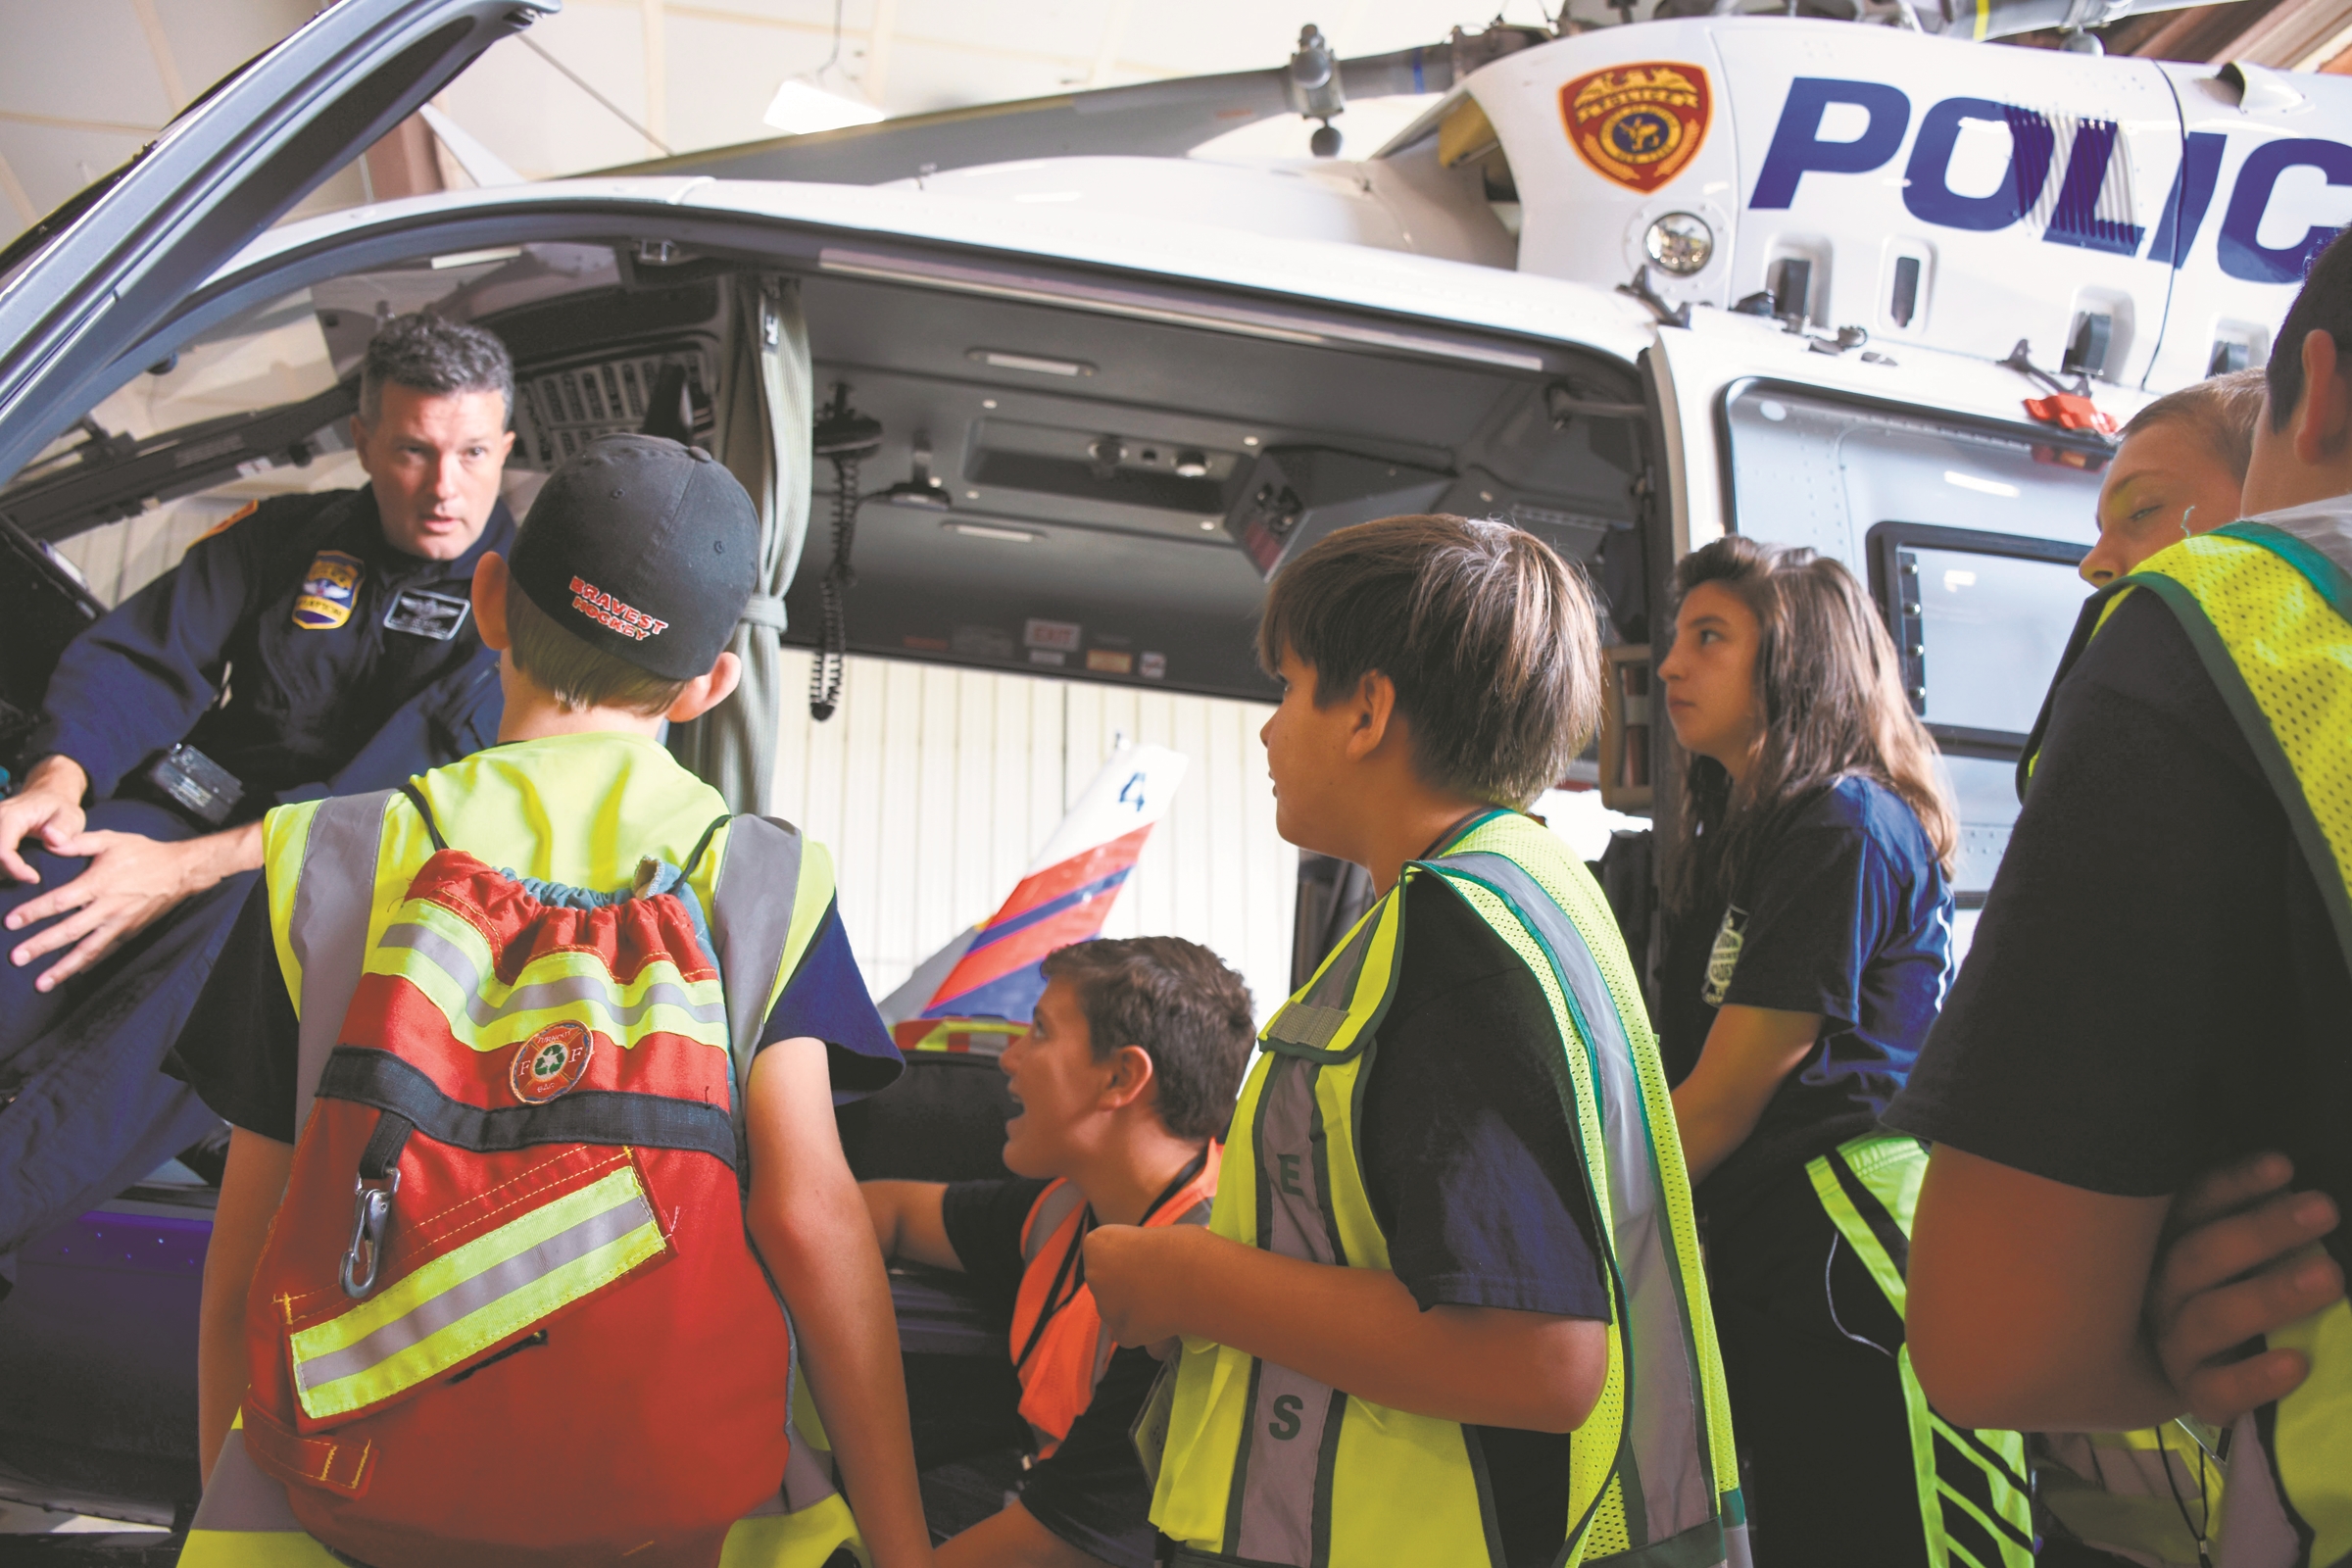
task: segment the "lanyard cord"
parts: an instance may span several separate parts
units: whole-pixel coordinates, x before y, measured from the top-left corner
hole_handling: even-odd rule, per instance
[[[2204,1447],[2201,1442],[2196,1444],[2198,1451],[2198,1489],[2203,1525],[2190,1519],[2183,1496],[2174,1476],[2163,1425],[2152,1429],[2158,1446],[2160,1462],[2178,1510],[2196,1547],[2200,1568],[2213,1568],[2206,1526],[2210,1524],[2210,1504],[2207,1494]]]
[[[1063,1255],[1037,1320],[1015,1361],[1016,1374],[1035,1351],[1050,1321],[1084,1289],[1084,1242],[1098,1222],[1090,1203],[1083,1209],[1071,1242]],[[1208,1154],[1205,1146],[1148,1206],[1138,1225],[1148,1223],[1166,1203],[1203,1169]]]

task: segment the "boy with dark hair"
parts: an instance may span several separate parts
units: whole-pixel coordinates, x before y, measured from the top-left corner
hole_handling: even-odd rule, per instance
[[[2191,1441],[2172,1424],[2185,1410],[2239,1409],[2221,1519],[2181,1511],[2195,1555],[2260,1568],[2344,1561],[2352,1547],[2352,1319],[2342,1295],[2348,1242],[2335,1222],[2352,1196],[2352,244],[2338,238],[2321,255],[2279,331],[2241,502],[2242,519],[2152,554],[2089,601],[2066,652],[2020,769],[2024,803],[1964,967],[1888,1123],[1936,1144],[1919,1199],[1909,1276],[1910,1343],[1919,1380],[1938,1408],[1965,1425],[2148,1433],[2183,1457]],[[2222,1179],[2276,1253],[2310,1250],[2266,1276],[2268,1345],[2243,1357],[2245,1326],[2193,1354],[2167,1235],[2210,1211],[2199,1174],[2259,1150],[2283,1152]],[[2225,1282],[2207,1311],[2244,1298],[2226,1283],[2261,1256],[2242,1255],[2195,1283]]]
[[[1087,1276],[1120,1344],[1183,1340],[1164,1403],[1155,1397],[1143,1431],[1160,1449],[1152,1517],[1185,1563],[1357,1568],[1421,1562],[1544,1568],[1634,1550],[1695,1566],[1745,1560],[1729,1419],[1671,1104],[1631,964],[1599,890],[1566,844],[1522,812],[1585,746],[1599,706],[1596,614],[1582,583],[1541,540],[1501,522],[1407,515],[1338,530],[1276,577],[1260,630],[1260,659],[1285,691],[1263,733],[1285,839],[1366,867],[1380,900],[1261,1034],[1263,1052],[1236,1107],[1224,1180],[1206,1230],[1100,1226],[1086,1244]]]
[[[370,1564],[610,1560],[745,1562],[799,1568],[849,1561],[860,1533],[876,1563],[928,1563],[887,1284],[834,1131],[833,1103],[886,1086],[903,1067],[847,948],[824,850],[770,819],[736,816],[656,742],[662,721],[686,722],[730,694],[740,667],[724,647],[753,586],[759,520],[743,488],[705,453],[651,437],[603,438],[552,475],[509,562],[493,551],[474,571],[470,604],[506,687],[499,745],[382,794],[282,808],[266,819],[267,867],[176,1049],[176,1065],[234,1129],[204,1280],[199,1410],[207,1490],[183,1562],[329,1562],[317,1537]],[[822,1434],[828,1432],[858,1516],[834,1493]]]
[[[941,1546],[938,1560],[961,1568],[1074,1568],[1102,1560],[1123,1568],[1151,1568],[1155,1537],[1147,1515],[1151,1492],[1128,1436],[1157,1369],[1145,1349],[1111,1350],[1080,1266],[1084,1239],[1098,1223],[1157,1226],[1204,1223],[1215,1189],[1224,1131],[1253,1036],[1250,994],[1240,978],[1204,947],[1172,937],[1083,942],[1054,952],[1042,964],[1048,981],[1029,1033],[1010,1044],[1000,1060],[1020,1112],[1008,1123],[1004,1159],[1014,1178],[955,1183],[872,1181],[861,1186],[884,1253],[965,1273],[1011,1317],[1009,1348],[1040,1455],[1015,1502]]]

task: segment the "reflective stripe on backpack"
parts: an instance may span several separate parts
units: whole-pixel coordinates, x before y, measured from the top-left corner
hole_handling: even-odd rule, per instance
[[[356,1498],[367,1491],[374,1458],[356,1419],[437,1379],[461,1383],[512,1351],[486,1352],[654,1261],[673,1221],[646,1184],[639,1151],[698,1151],[741,1171],[740,1108],[765,1012],[808,950],[832,900],[829,860],[787,825],[746,816],[731,820],[711,878],[711,931],[698,947],[713,949],[722,979],[710,978],[710,960],[660,957],[619,983],[589,954],[532,953],[511,986],[500,980],[482,930],[411,894],[412,875],[393,864],[387,812],[402,809],[386,792],[281,810],[269,825],[272,925],[299,1020],[301,1131],[319,1093],[378,1109],[377,1134],[406,1122],[451,1150],[515,1151],[541,1142],[584,1146],[535,1161],[530,1189],[400,1275],[293,1313],[278,1336],[296,1412],[321,1431],[300,1434],[261,1409],[248,1409],[222,1454],[191,1534],[186,1561],[320,1564],[333,1558],[300,1528],[286,1481]],[[554,1095],[544,1103],[482,1106],[456,1100],[395,1052],[345,1044],[352,1000],[370,971],[408,984],[461,1054],[505,1061],[549,1019],[579,1012],[626,1049],[647,1030],[726,1054],[712,1094],[683,1102],[654,1094]],[[814,1568],[857,1540],[855,1523],[831,1483],[829,1456],[802,1433],[815,1418],[794,1356],[774,1368],[786,1395],[781,1430],[791,1444],[771,1494],[726,1533],[722,1562]],[[667,947],[682,958],[690,951],[677,927]],[[398,1160],[405,1134],[390,1140],[386,1161]]]

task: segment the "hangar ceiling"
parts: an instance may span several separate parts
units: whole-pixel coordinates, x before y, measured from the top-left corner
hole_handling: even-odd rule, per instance
[[[1302,23],[1316,22],[1344,55],[1369,54],[1438,41],[1454,24],[1483,25],[1491,0],[569,0],[563,14],[497,48],[438,100],[450,120],[524,177],[549,177],[775,136],[762,115],[784,80],[821,73],[820,84],[894,116],[1189,74],[1275,67],[1288,57]],[[317,0],[0,0],[0,244],[130,155],[205,87],[315,13]],[[2352,74],[2352,0],[2239,0],[2127,19],[2100,30],[2109,52],[2186,61],[2238,60],[2283,69]],[[413,122],[366,163],[345,171],[304,203],[306,213],[466,182],[466,173]],[[1413,113],[1415,99],[1353,104],[1341,122],[1350,152],[1369,150]],[[1303,155],[1309,124],[1288,117],[1240,131],[1230,145],[1268,155]],[[1504,20],[1539,24],[1558,0],[1506,0]],[[2012,41],[2055,47],[2051,33]]]
[[[833,54],[835,0],[567,0],[563,13],[498,47],[437,101],[457,123],[525,177],[550,177],[778,135],[761,118],[785,79],[818,72]],[[899,115],[1200,74],[1277,67],[1290,57],[1302,23],[1317,22],[1345,54],[1368,54],[1438,41],[1455,24],[1483,25],[1495,0],[841,0],[840,57],[821,84]],[[0,243],[129,156],[205,87],[319,9],[306,0],[0,0]],[[367,177],[349,170],[304,204],[312,212],[440,184],[384,157]],[[1391,109],[1358,104],[1343,122],[1351,151],[1368,151],[1411,117],[1407,99]],[[1262,151],[1304,156],[1310,124],[1296,120],[1255,128]],[[1539,0],[1509,0],[1499,9],[1510,22],[1542,23]],[[462,184],[465,176],[444,159],[441,177]]]

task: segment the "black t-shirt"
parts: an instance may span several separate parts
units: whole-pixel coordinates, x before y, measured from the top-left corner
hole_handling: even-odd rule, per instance
[[[1661,1053],[1670,1083],[1680,1084],[1696,1065],[1719,1008],[1726,1004],[1821,1014],[1825,1022],[1816,1048],[1776,1088],[1752,1132],[1700,1186],[1694,1197],[1712,1224],[1728,1224],[1770,1184],[1847,1140],[1870,1132],[1907,1077],[1935,1019],[1949,978],[1953,898],[1931,840],[1909,806],[1890,790],[1867,778],[1848,776],[1800,805],[1763,847],[1726,910],[1668,925],[1659,1020]]]
[[[1416,877],[1405,890],[1403,949],[1392,1003],[1377,1028],[1362,1092],[1361,1157],[1370,1203],[1388,1244],[1392,1267],[1425,1310],[1440,1303],[1514,1309],[1600,1320],[1611,1316],[1607,1284],[1594,1238],[1594,1205],[1571,1122],[1564,1052],[1547,1001],[1530,969],[1473,908],[1437,877]],[[1572,1436],[1495,1427],[1467,1427],[1474,1458],[1484,1469],[1508,1568],[1549,1564],[1565,1540]]]
[[[2033,783],[1954,991],[1907,1086],[1886,1117],[1902,1130],[2082,1190],[2134,1198],[2172,1195],[2216,1162],[2260,1149],[2282,1149],[2295,1160],[2297,1185],[2323,1189],[2349,1210],[2352,982],[2314,876],[2275,791],[2174,613],[2150,593],[2127,597],[2058,686]],[[2352,1266],[2342,1227],[2327,1245]]]
[[[1152,1492],[1129,1436],[1159,1369],[1147,1349],[1126,1347],[1114,1351],[1091,1398],[1054,1453],[1031,1467],[1021,1490],[1021,1502],[1041,1525],[1067,1544],[1121,1568],[1150,1568],[1157,1537],[1148,1518]],[[1017,1178],[951,1183],[943,1196],[943,1225],[967,1277],[991,1307],[1009,1321],[1022,1277],[1021,1229],[1031,1208],[1050,1182]]]
[[[283,1143],[295,1143],[294,1109],[299,1072],[299,1025],[272,939],[267,880],[256,880],[175,1045],[165,1060],[165,1071],[191,1084],[210,1108],[234,1125]],[[758,1045],[806,1036],[826,1042],[836,1102],[854,1100],[890,1084],[904,1062],[870,1000],[835,906],[830,907],[764,1023]]]

